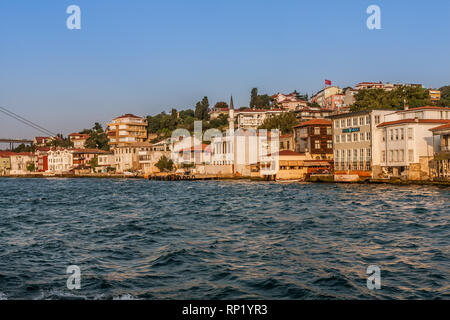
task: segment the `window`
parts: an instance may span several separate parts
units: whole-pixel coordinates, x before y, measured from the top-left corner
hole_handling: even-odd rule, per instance
[[[399,150],[399,161],[402,162],[404,161],[404,150]]]
[[[331,127],[327,127],[326,131],[327,133],[327,135],[332,135],[332,128]]]
[[[353,135],[353,142],[357,142],[358,140],[358,135],[359,134],[355,133]]]
[[[379,116],[375,116],[375,125],[379,124],[380,122],[380,116],[378,115]]]
[[[359,156],[360,161],[363,161],[364,159],[364,149],[360,149],[360,158]]]
[[[348,134],[347,137],[347,142],[351,142],[351,134]]]
[[[393,161],[396,162],[398,162],[398,150],[394,150],[394,157]]]
[[[400,140],[404,140],[404,130],[402,127],[400,130]]]
[[[355,149],[353,151],[353,161],[356,162],[357,162],[358,158],[358,151],[359,150]]]
[[[346,141],[345,135],[342,135],[341,138],[341,142],[343,143],[347,142]]]
[[[320,141],[319,140],[315,140],[315,149],[320,149]]]
[[[384,162],[385,164],[386,160],[386,151],[382,151],[382,162]]]
[[[368,148],[365,150],[367,151],[366,156],[367,154],[367,159],[365,160],[370,161],[371,159],[371,150],[372,149]]]
[[[395,129],[395,140],[399,140],[399,136],[398,129]]]
[[[366,116],[366,125],[370,125],[370,115],[368,116]]]
[[[328,149],[332,149],[333,147],[332,140],[327,140],[327,147]]]
[[[390,150],[389,153],[389,162],[393,162],[393,150]]]
[[[339,120],[335,120],[335,128],[339,128],[339,124],[340,124]]]
[[[413,128],[408,128],[408,140],[413,140]]]
[[[359,124],[360,126],[364,125],[364,119],[365,118],[361,117],[359,119]]]
[[[353,126],[357,126],[358,124],[358,118],[353,118]]]
[[[371,137],[370,132],[366,132],[366,140],[369,141],[371,140]]]
[[[339,143],[340,141],[340,136],[338,135],[336,135],[335,140],[336,143]]]
[[[320,127],[314,127],[314,134],[316,135],[320,135]]]
[[[351,119],[349,119],[351,118],[347,119],[347,127],[351,127]]]
[[[360,134],[360,141],[364,141],[364,134],[362,131]]]
[[[391,141],[394,140],[394,135],[393,131],[394,133],[393,129],[390,129],[389,132],[390,139]]]
[[[414,151],[415,150],[411,149],[409,150],[408,151],[408,161],[410,162],[414,162]]]
[[[345,128],[345,120],[341,120],[341,128]]]

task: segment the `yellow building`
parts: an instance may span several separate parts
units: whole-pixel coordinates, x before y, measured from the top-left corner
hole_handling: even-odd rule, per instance
[[[108,144],[113,147],[120,145],[126,145],[145,141],[147,137],[147,120],[144,118],[136,116],[132,114],[125,114],[125,115],[115,118],[109,123],[107,125]]]
[[[441,94],[440,90],[432,89],[429,90],[430,99],[433,101],[439,101],[441,98]]]

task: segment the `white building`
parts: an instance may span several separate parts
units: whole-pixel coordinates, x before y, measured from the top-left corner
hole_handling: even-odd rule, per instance
[[[434,150],[438,149],[440,144],[439,138],[434,138],[431,129],[444,124],[450,123],[450,109],[431,106],[411,109],[394,112],[385,116],[384,122],[379,124],[374,139],[374,146],[378,146],[380,150],[381,156],[374,159],[374,167],[380,167],[382,171],[373,172],[380,178],[400,177],[411,180],[425,180],[430,178],[430,171],[429,162],[434,158]]]
[[[10,173],[12,175],[18,175],[30,173],[27,168],[29,164],[30,165],[35,163],[35,158],[33,154],[31,153],[25,152],[21,152],[23,153],[19,153],[11,154],[10,157],[11,168]]]
[[[68,149],[52,149],[47,152],[48,160],[48,168],[47,172],[60,173],[70,171],[73,167],[73,152]]]
[[[265,120],[269,117],[282,114],[286,110],[276,109],[243,109],[245,110],[236,111],[235,113],[237,117],[238,123],[238,129],[258,129],[258,127],[262,125]]]

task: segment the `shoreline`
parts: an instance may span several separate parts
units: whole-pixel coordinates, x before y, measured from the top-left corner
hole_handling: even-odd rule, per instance
[[[206,177],[199,176],[188,179],[168,179],[164,176],[159,176],[147,177],[143,175],[85,175],[63,174],[48,175],[36,174],[30,174],[26,175],[6,175],[0,176],[0,178],[37,179],[81,179],[85,178],[92,179],[133,179],[163,181],[169,182],[178,181],[209,181],[214,180],[219,181],[234,181],[243,180],[255,182],[268,182],[291,183],[320,183],[324,184],[328,183],[339,184],[352,184],[356,185],[361,184],[378,184],[401,185],[421,185],[450,186],[450,181],[411,180],[391,179],[368,179],[357,181],[335,181],[330,177],[312,177],[303,181],[295,180],[268,180],[263,178],[247,177],[238,177],[204,176]]]

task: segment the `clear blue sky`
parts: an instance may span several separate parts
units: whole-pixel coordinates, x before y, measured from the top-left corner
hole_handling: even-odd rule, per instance
[[[96,121],[104,124],[113,117],[125,113],[141,115],[155,114],[173,107],[181,109],[193,106],[206,94],[211,104],[223,100],[228,101],[232,93],[237,107],[248,105],[250,88],[257,87],[261,93],[291,92],[295,89],[310,94],[323,86],[324,78],[340,86],[353,85],[361,81],[417,82],[429,87],[439,87],[450,83],[450,0],[413,1],[409,0],[382,1],[378,0],[317,1],[209,0],[120,1],[104,0],[42,0],[36,1],[0,0],[0,104],[54,131],[66,134],[89,127]],[[0,137],[31,137],[40,134],[0,114]],[[366,8],[371,4],[380,5],[382,12],[382,30],[371,31],[366,28]],[[82,12],[82,30],[66,29],[66,7],[72,4],[80,5]]]

